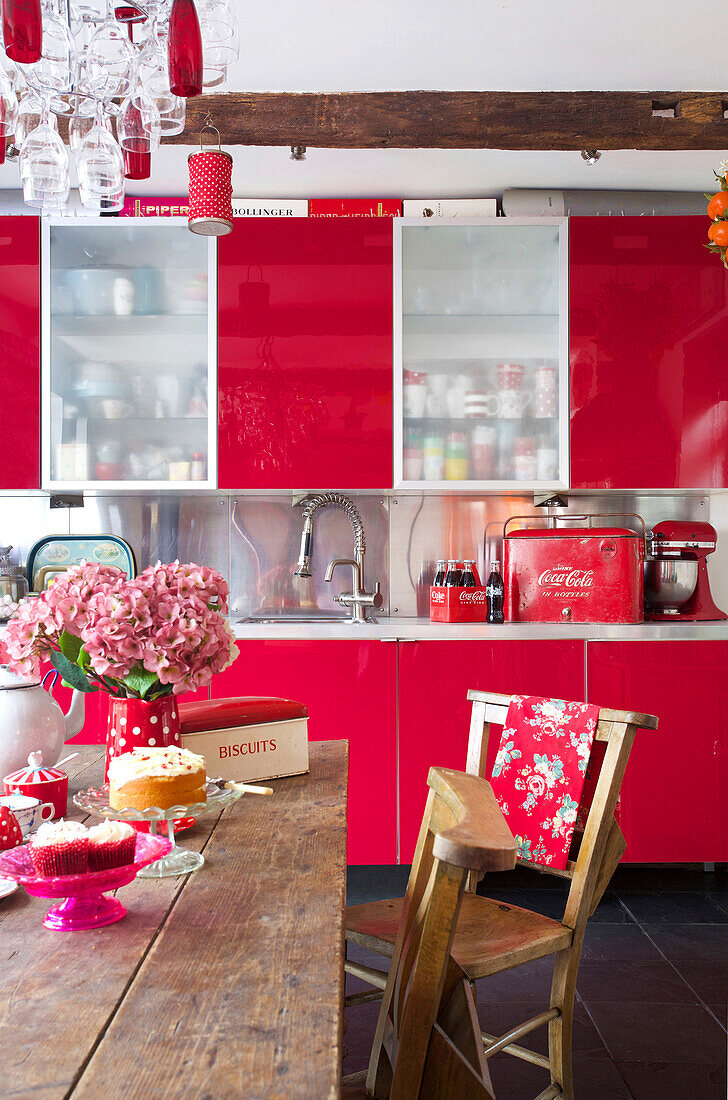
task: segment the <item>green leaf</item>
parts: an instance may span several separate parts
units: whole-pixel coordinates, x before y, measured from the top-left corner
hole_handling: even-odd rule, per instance
[[[158,683],[158,678],[156,674],[145,669],[139,661],[121,682],[129,689],[137,693],[143,699],[153,686]]]
[[[63,653],[53,650],[50,655],[51,663],[61,674],[65,685],[86,693],[95,693],[99,689],[91,685],[85,674],[77,665],[72,663]]]
[[[82,639],[64,630],[60,634],[59,643],[60,649],[63,655],[73,662],[77,662],[82,645]]]
[[[84,650],[86,649],[81,648],[78,655],[76,662],[81,668],[86,669],[90,666],[90,662],[91,660],[89,654]]]

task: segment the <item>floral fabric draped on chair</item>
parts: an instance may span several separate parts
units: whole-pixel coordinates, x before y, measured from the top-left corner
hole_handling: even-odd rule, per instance
[[[517,843],[519,859],[546,865],[555,869],[566,869],[600,709],[594,705],[535,697],[512,696],[492,774],[491,785]]]

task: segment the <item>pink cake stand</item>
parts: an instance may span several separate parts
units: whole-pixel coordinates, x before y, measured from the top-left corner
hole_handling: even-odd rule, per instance
[[[105,896],[104,891],[118,888],[133,881],[140,869],[166,855],[172,846],[167,838],[139,833],[136,840],[134,863],[90,873],[52,877],[37,876],[32,864],[27,843],[0,855],[0,874],[19,882],[30,895],[43,898],[60,898],[65,900],[49,909],[43,922],[45,927],[60,931],[79,931],[97,928],[116,922],[125,916],[127,910],[118,899]]]

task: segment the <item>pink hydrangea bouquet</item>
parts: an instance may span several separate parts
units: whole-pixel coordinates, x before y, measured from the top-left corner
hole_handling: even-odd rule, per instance
[[[239,654],[226,617],[228,586],[220,573],[208,567],[177,562],[152,566],[131,580],[118,568],[85,562],[72,567],[37,598],[23,603],[8,625],[4,639],[11,667],[22,676],[38,675],[42,661],[50,660],[67,685],[86,692],[101,690],[120,698],[135,698],[149,701],[206,687],[214,674],[225,670]]]

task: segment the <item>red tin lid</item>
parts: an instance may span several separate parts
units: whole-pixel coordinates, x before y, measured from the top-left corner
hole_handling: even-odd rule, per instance
[[[581,539],[593,537],[632,538],[637,538],[641,540],[641,536],[635,532],[625,528],[611,527],[575,528],[555,528],[547,529],[529,528],[519,529],[507,533],[504,539],[525,538],[576,538]]]
[[[225,699],[180,704],[178,708],[182,733],[191,733],[309,717],[306,706],[300,702],[274,697],[234,697]]]

